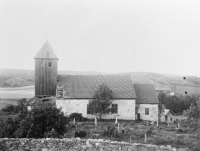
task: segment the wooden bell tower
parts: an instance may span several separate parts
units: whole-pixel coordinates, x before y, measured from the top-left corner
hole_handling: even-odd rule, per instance
[[[34,58],[35,60],[35,96],[38,97],[43,97],[56,96],[56,92],[57,76],[57,63],[58,59],[53,50],[51,46],[48,41],[46,41],[42,48],[39,51]]]

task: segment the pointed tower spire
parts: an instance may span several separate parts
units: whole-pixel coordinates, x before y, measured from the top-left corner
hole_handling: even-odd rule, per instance
[[[35,60],[35,96],[37,97],[52,96],[56,96],[57,75],[57,65],[58,59],[53,50],[51,46],[47,40],[45,43],[39,51],[34,58]]]
[[[46,59],[44,58],[51,59],[58,59],[53,50],[48,40],[47,40],[40,50],[39,51],[34,58],[35,59],[43,59],[41,58]]]

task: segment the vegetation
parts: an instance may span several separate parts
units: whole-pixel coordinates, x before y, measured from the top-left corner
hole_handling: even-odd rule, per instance
[[[87,120],[81,115],[83,114],[80,113],[73,113],[69,115],[69,118],[70,120],[74,120],[74,117],[77,122],[78,122]]]
[[[93,100],[89,102],[88,107],[89,111],[90,109],[91,114],[93,114],[99,117],[100,121],[101,119],[102,114],[111,112],[112,110],[111,106],[112,102],[112,92],[107,85],[103,84],[99,86],[97,91],[96,92],[93,97]]]
[[[77,130],[75,133],[75,137],[78,137],[83,138],[87,136],[87,135],[86,131],[80,130],[82,131]]]
[[[188,116],[187,123],[188,126],[194,128],[194,130],[196,130],[200,128],[199,126],[200,122],[200,100],[198,100],[194,103],[192,103],[189,109],[185,111],[185,114]]]
[[[23,108],[19,113],[16,119],[14,120],[9,119],[5,121],[1,121],[0,123],[0,127],[2,128],[0,132],[0,137],[4,137],[29,138],[43,138],[49,136],[57,136],[62,135],[67,132],[67,130],[66,126],[69,122],[68,118],[64,116],[63,112],[62,111],[51,104],[47,104],[43,105],[37,105],[33,107],[31,111],[28,111]]]
[[[194,95],[192,96],[187,96],[189,95],[183,96],[174,96],[176,95],[171,96],[167,96],[163,93],[159,93],[158,97],[159,101],[159,109],[161,109],[162,103],[165,107],[165,108],[169,109],[175,113],[183,113],[183,111],[188,109],[191,105],[191,104],[196,102],[197,98],[198,97]]]

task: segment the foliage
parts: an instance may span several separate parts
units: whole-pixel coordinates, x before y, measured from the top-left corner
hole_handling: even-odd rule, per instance
[[[6,137],[7,138],[13,138],[14,136],[14,132],[17,130],[18,126],[17,128],[18,122],[17,120],[14,120],[10,118],[8,118],[8,119],[4,121],[2,119],[0,122],[0,128],[1,126],[0,133],[0,138]]]
[[[12,113],[16,113],[16,114],[25,109],[26,109],[26,104],[25,106],[26,100],[24,97],[23,99],[22,99],[18,101],[18,105],[17,106],[11,105],[8,106],[2,109],[3,112]]]
[[[1,128],[0,133],[0,137],[6,137],[27,138],[44,138],[45,136],[49,136],[54,137],[60,135],[62,135],[67,131],[66,126],[69,122],[68,118],[64,116],[64,114],[61,110],[61,109],[56,108],[54,105],[50,104],[46,104],[44,105],[37,105],[33,107],[31,111],[23,110],[21,110],[19,114],[15,120],[7,119],[9,120],[0,123]],[[55,133],[52,132],[53,128],[55,131]]]
[[[189,126],[194,128],[195,130],[199,128],[200,114],[200,100],[197,100],[196,102],[192,104],[188,110],[187,109],[186,114],[188,117],[187,122]]]
[[[79,131],[79,130],[75,132],[75,137],[78,137],[83,138],[87,136],[87,133],[84,131]]]
[[[69,121],[67,117],[65,117],[63,111],[62,113],[61,109],[56,108],[54,105],[50,104],[46,104],[44,105],[40,105],[34,106],[32,110],[29,112],[27,112],[23,118],[20,118],[19,116],[19,122],[20,120],[18,131],[17,129],[16,136],[19,137],[24,137],[39,138],[43,138],[45,135],[45,133],[48,133],[53,129],[60,135],[64,134],[67,130],[66,129],[66,123],[67,125]]]
[[[147,130],[146,134],[149,136],[153,134],[154,127],[152,126]]]
[[[22,108],[19,106],[10,105],[2,109],[3,112],[12,113],[19,113],[20,112]]]
[[[174,96],[176,95],[171,96],[167,96],[163,93],[159,93],[158,97],[159,101],[159,111],[161,111],[162,107],[162,103],[165,107],[165,108],[169,109],[175,113],[183,113],[183,111],[188,109],[190,107],[191,103],[195,103],[195,102],[197,98],[198,97],[194,95],[192,96],[187,96],[189,95],[184,96],[180,95],[182,96]]]
[[[92,114],[99,116],[100,120],[102,115],[102,114],[106,113],[110,113],[112,110],[111,106],[112,102],[112,92],[107,85],[103,84],[99,86],[98,89],[94,95],[92,101],[90,101],[88,105],[88,109],[90,110]]]
[[[59,135],[55,130],[53,127],[52,130],[49,132],[44,134],[45,137],[48,138],[58,138],[59,136]]]
[[[159,105],[158,103],[159,114],[160,112],[161,114],[162,108],[163,103],[164,105],[164,101],[166,97],[166,94],[162,92],[158,94]]]
[[[84,121],[85,119],[82,115],[82,113],[73,113],[69,115],[69,119],[72,120],[75,118],[76,121]]]
[[[106,136],[118,138],[119,136],[118,132],[116,128],[112,126],[108,126],[107,128],[103,133],[104,136]]]

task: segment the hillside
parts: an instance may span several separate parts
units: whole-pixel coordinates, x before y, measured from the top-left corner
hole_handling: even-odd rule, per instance
[[[0,88],[0,102],[2,98],[5,99],[9,99],[11,98],[16,99],[27,98],[31,98],[35,96],[35,88],[32,84],[32,86],[16,87],[13,88],[13,87]]]
[[[200,85],[200,77],[190,76],[186,77],[186,79],[182,78],[185,76],[178,75],[180,76],[175,75],[171,75],[155,73],[143,72],[137,72],[117,73],[107,73],[91,71],[59,71],[58,74],[65,75],[110,75],[114,74],[123,75],[130,75],[132,79],[133,83],[150,83],[154,85],[155,86],[171,86],[175,85],[184,86],[190,86],[199,87]],[[18,87],[25,86],[34,85],[34,71],[32,70],[9,69],[0,69],[0,87],[12,87],[16,86]]]
[[[0,87],[20,87],[25,86],[34,85],[34,81],[31,81],[19,78],[9,78],[9,79],[4,81],[0,83]]]

